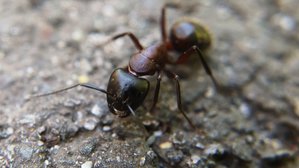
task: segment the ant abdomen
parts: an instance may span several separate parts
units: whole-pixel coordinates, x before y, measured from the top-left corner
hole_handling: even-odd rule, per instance
[[[175,22],[170,31],[170,37],[169,35],[171,45],[172,45],[173,50],[174,50],[181,53],[186,51],[187,50],[192,46],[197,46],[201,51],[205,51],[210,48],[212,41],[209,31],[196,20],[192,19],[186,18]]]

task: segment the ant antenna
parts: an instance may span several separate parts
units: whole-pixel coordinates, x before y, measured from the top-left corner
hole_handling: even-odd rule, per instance
[[[47,93],[43,94],[35,95],[31,96],[30,100],[31,98],[35,98],[47,96],[55,94],[69,90],[74,88],[80,86],[90,89],[99,91],[108,95],[113,95],[109,93],[106,90],[99,88],[93,84],[85,83],[78,83],[80,84],[76,84],[62,89]]]
[[[149,133],[147,129],[146,129],[144,125],[141,121],[136,115],[136,114],[129,104],[126,104],[126,105],[131,113],[136,123],[144,130],[145,136],[147,139],[149,137]]]

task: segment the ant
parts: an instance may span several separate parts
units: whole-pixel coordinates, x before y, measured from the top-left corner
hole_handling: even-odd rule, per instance
[[[107,90],[99,88],[94,85],[87,83],[80,83],[63,89],[48,93],[35,96],[33,97],[38,97],[50,95],[65,91],[80,86],[99,91],[106,94],[109,110],[115,115],[119,117],[126,117],[131,114],[136,117],[135,110],[140,106],[141,106],[148,93],[150,86],[149,81],[142,77],[157,75],[157,80],[154,93],[154,97],[150,112],[153,112],[157,103],[160,89],[160,84],[163,72],[167,77],[174,80],[177,100],[177,105],[180,112],[188,122],[191,127],[195,129],[194,125],[183,110],[181,100],[181,95],[179,79],[178,75],[164,67],[168,64],[174,65],[183,63],[193,53],[197,54],[206,72],[209,76],[217,89],[218,85],[213,75],[211,70],[205,60],[202,52],[209,48],[211,44],[211,38],[209,32],[195,20],[187,19],[176,22],[171,29],[169,37],[167,36],[166,25],[166,8],[177,8],[177,4],[167,4],[162,7],[160,22],[162,41],[145,48],[141,44],[136,36],[130,32],[126,32],[113,36],[108,42],[127,36],[130,38],[138,50],[138,52],[132,55],[127,66],[123,68],[118,68],[113,71],[108,82]],[[168,53],[170,51],[177,51],[180,55],[177,61],[174,62],[169,60]]]

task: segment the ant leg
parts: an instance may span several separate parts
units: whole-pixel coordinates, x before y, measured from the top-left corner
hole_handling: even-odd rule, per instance
[[[175,83],[176,94],[177,98],[177,105],[179,110],[188,122],[191,127],[196,130],[196,128],[192,122],[188,117],[184,111],[183,110],[181,100],[181,94],[179,80],[179,76],[169,71],[164,69],[164,71],[168,77],[169,78],[174,79]]]
[[[161,14],[160,24],[161,28],[161,34],[163,42],[166,43],[167,39],[167,35],[166,20],[166,8],[178,8],[178,5],[174,3],[168,3],[166,4],[162,7]]]
[[[121,33],[114,36],[104,44],[104,45],[119,38],[126,36],[129,36],[132,41],[133,42],[135,46],[139,51],[144,49],[144,48],[141,44],[138,39],[133,33],[129,32],[123,32],[125,33]]]
[[[179,63],[187,59],[188,57],[189,56],[195,52],[197,52],[197,54],[199,57],[204,68],[206,73],[208,74],[211,79],[213,83],[217,90],[219,89],[219,85],[212,72],[210,68],[204,58],[203,53],[198,47],[194,45],[182,54],[179,57],[179,58],[176,63]]]
[[[62,89],[47,93],[38,95],[34,95],[29,99],[34,98],[46,96],[50,96],[49,95],[55,94],[66,91],[70,89],[72,89],[76,87],[80,86],[94,90],[96,90],[106,94],[110,94],[109,95],[111,94],[106,91],[106,90],[99,88],[92,84],[84,83],[82,84],[76,84],[69,87],[64,88]]]
[[[154,95],[153,103],[150,110],[151,114],[153,112],[156,106],[158,99],[160,87],[160,84],[162,76],[160,71],[158,71],[157,81]]]

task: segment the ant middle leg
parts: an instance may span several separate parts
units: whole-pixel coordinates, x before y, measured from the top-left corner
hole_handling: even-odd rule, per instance
[[[144,49],[144,47],[143,47],[138,39],[133,33],[129,32],[123,32],[125,33],[121,33],[114,36],[104,44],[104,45],[110,42],[123,37],[125,36],[129,36],[132,41],[137,49],[140,51]]]
[[[196,128],[194,124],[192,122],[188,117],[184,111],[182,107],[181,98],[181,94],[179,80],[179,76],[176,74],[165,69],[163,71],[166,73],[167,77],[174,80],[175,82],[176,95],[177,99],[177,105],[179,110],[187,121],[188,121],[189,125],[195,130],[196,130]]]
[[[202,64],[204,68],[206,73],[211,79],[213,83],[217,90],[219,89],[219,85],[213,74],[211,69],[207,63],[204,58],[203,53],[196,45],[195,45],[191,47],[182,54],[178,57],[180,58],[176,61],[176,63],[180,63],[185,61],[190,55],[196,52],[199,57]]]

